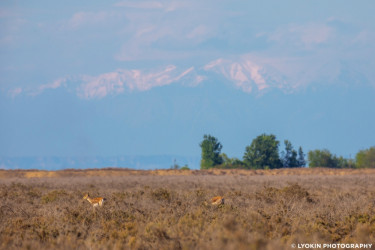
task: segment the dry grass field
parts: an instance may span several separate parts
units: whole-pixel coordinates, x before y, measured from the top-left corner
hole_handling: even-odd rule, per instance
[[[292,244],[313,243],[372,243],[374,249],[375,237],[375,170],[290,169],[270,170],[236,170],[184,171],[172,170],[142,171],[111,169],[103,170],[68,170],[52,172],[44,171],[0,170],[0,249],[292,249]],[[86,192],[93,197],[101,196],[107,199],[103,206],[94,208],[88,201],[82,199]],[[220,205],[211,205],[210,199],[215,196],[224,196],[225,203]]]

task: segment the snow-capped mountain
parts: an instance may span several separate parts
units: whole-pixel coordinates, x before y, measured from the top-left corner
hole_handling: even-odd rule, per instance
[[[220,58],[201,65],[197,65],[186,67],[174,65],[168,65],[144,70],[138,69],[118,69],[114,71],[100,74],[95,76],[87,75],[69,76],[55,80],[51,83],[41,85],[35,88],[23,89],[19,87],[13,89],[8,92],[8,96],[15,97],[21,94],[34,95],[38,95],[47,90],[56,89],[63,87],[68,89],[82,99],[100,99],[110,95],[116,95],[124,92],[147,91],[153,88],[161,87],[173,84],[181,85],[187,87],[195,87],[208,81],[216,81],[228,84],[246,93],[253,93],[257,94],[266,92],[273,89],[279,89],[285,92],[289,93],[305,87],[312,83],[333,83],[341,80],[343,73],[346,79],[354,78],[358,79],[358,72],[353,73],[353,67],[346,67],[338,63],[330,62],[329,59],[325,61],[317,61],[298,58],[268,58],[251,55],[244,55],[233,59]],[[365,75],[361,76],[362,82],[368,82]]]

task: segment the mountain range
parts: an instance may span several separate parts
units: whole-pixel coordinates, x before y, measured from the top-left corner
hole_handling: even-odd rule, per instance
[[[253,54],[247,54],[234,58],[220,58],[202,65],[185,66],[167,65],[144,69],[119,69],[94,76],[90,75],[70,75],[56,79],[52,82],[31,87],[17,87],[8,91],[8,96],[15,97],[24,94],[31,96],[37,96],[46,91],[64,88],[78,97],[84,99],[100,99],[110,95],[115,95],[127,92],[138,92],[149,91],[150,89],[175,84],[187,87],[196,87],[207,82],[225,82],[246,93],[263,94],[273,89],[278,89],[286,93],[290,93],[302,90],[312,85],[316,88],[317,82],[322,85],[333,84],[343,85],[357,83],[371,85],[373,76],[366,71],[360,71],[351,65],[347,65],[343,62],[332,61],[313,56],[301,57],[280,57],[276,58],[260,56]]]
[[[198,168],[200,152],[199,144],[204,134],[213,134],[223,145],[223,151],[230,157],[242,158],[245,148],[254,138],[262,133],[272,133],[276,135],[282,150],[283,140],[289,139],[296,148],[302,146],[306,154],[309,150],[328,148],[332,153],[352,158],[359,150],[373,146],[373,137],[370,132],[375,126],[374,100],[375,92],[370,75],[342,63],[319,63],[308,69],[299,58],[288,58],[281,60],[260,58],[253,55],[247,55],[238,59],[222,58],[197,66],[170,65],[146,69],[121,69],[95,76],[83,75],[69,76],[35,87],[20,87],[8,92],[8,96],[0,99],[1,114],[0,145],[3,168],[52,168],[99,167],[116,166],[145,169],[171,167],[175,156],[193,160],[178,160],[179,165],[187,164],[193,168]],[[124,159],[112,155],[128,155]],[[160,158],[148,157],[153,155],[164,156]],[[72,160],[61,155],[74,156]]]

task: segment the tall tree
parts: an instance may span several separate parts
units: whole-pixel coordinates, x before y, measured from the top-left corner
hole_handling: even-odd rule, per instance
[[[201,169],[206,169],[211,168],[217,165],[223,164],[223,160],[220,154],[222,148],[222,144],[218,141],[218,139],[210,135],[204,135],[203,141],[199,144],[202,150],[201,157]]]
[[[281,160],[284,168],[290,167],[288,168],[298,167],[297,152],[294,150],[292,145],[290,141],[286,140],[284,140],[285,147],[285,151],[282,152],[282,155]]]
[[[373,146],[368,149],[359,151],[356,156],[356,167],[361,168],[375,168],[375,146]]]
[[[272,134],[269,135],[263,134],[254,139],[251,144],[251,145],[246,147],[244,156],[243,157],[244,162],[251,168],[260,169],[269,168],[273,169],[274,168],[278,168],[283,167],[279,155],[279,151],[278,149],[279,145],[279,141],[276,140],[276,136]]]
[[[298,160],[298,167],[305,167],[306,165],[305,155],[303,151],[301,146],[300,145],[298,152],[298,157],[297,162]]]

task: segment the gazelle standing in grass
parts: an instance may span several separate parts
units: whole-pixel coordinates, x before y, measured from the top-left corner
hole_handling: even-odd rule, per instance
[[[224,204],[224,197],[220,196],[216,196],[215,198],[214,196],[211,200],[211,204],[214,205],[220,205]]]
[[[106,199],[102,197],[92,198],[90,198],[88,193],[82,198],[89,201],[87,202],[89,202],[94,206],[92,207],[102,206],[104,202],[105,200],[106,202]]]

